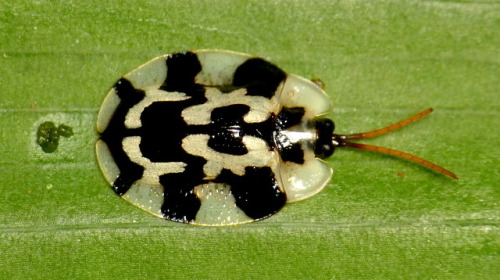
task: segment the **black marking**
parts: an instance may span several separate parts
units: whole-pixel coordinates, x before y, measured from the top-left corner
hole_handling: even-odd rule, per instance
[[[268,98],[272,98],[281,82],[283,82],[286,78],[286,73],[276,66],[260,58],[252,58],[245,62],[236,69],[233,79],[233,85],[237,87],[243,87],[247,88],[247,95],[254,96],[260,96]]]
[[[266,142],[271,150],[275,147],[273,136],[274,127],[273,125],[274,115],[271,115],[266,121],[259,123],[246,123],[243,118],[250,110],[249,106],[242,104],[236,104],[217,108],[212,111],[211,117],[212,123],[201,128],[192,126],[193,130],[191,134],[201,133],[210,135],[208,146],[220,153],[224,153],[234,155],[243,155],[248,153],[248,149],[243,143],[243,136],[251,136],[259,138]]]
[[[248,149],[245,146],[242,141],[245,131],[242,126],[244,125],[243,116],[249,112],[250,108],[246,105],[238,104],[214,109],[211,114],[212,124],[212,130],[210,133],[210,139],[207,145],[218,152],[234,155],[243,155],[248,153]]]
[[[332,136],[335,126],[333,122],[330,119],[322,118],[315,120],[315,126],[317,133],[317,138],[314,149],[315,155],[320,158],[326,158],[331,156],[335,150],[335,146],[333,144],[332,140]]]
[[[305,161],[304,157],[304,153],[300,144],[296,143],[285,145],[284,146],[283,142],[277,145],[280,152],[281,159],[286,162],[293,162],[299,164],[303,164]]]
[[[201,70],[201,64],[196,54],[191,52],[184,53],[179,53],[173,54],[166,59],[167,69],[167,76],[164,84],[159,88],[168,91],[176,91],[183,92],[190,96],[198,96],[204,92],[203,86],[195,83],[195,77]]]
[[[162,175],[160,178],[160,182],[164,187],[164,200],[161,209],[164,218],[176,221],[185,222],[193,222],[200,207],[201,203],[199,199],[194,192],[194,187],[206,182],[199,176],[203,174],[203,165],[207,162],[201,158],[192,157],[187,166],[185,172],[181,173],[174,173]]]
[[[300,143],[292,143],[285,134],[277,133],[276,140],[276,145],[280,154],[282,160],[285,161],[301,164],[305,162],[304,156],[304,152]],[[276,126],[276,130],[279,131],[292,127],[300,123],[303,117],[305,112],[304,108],[300,107],[295,107],[291,108],[283,107],[275,122]]]
[[[113,184],[113,188],[118,195],[122,195],[126,193],[133,183],[142,177],[144,169],[143,167],[131,161],[130,159],[123,149],[122,142],[125,137],[135,135],[132,130],[128,130],[125,126],[125,118],[130,108],[141,101],[145,95],[144,91],[135,89],[129,81],[123,78],[122,77],[115,85],[116,94],[120,97],[120,102],[115,111],[110,121],[105,130],[101,135],[101,139],[106,143],[120,171],[119,177],[115,181]]]
[[[235,198],[237,206],[249,217],[256,220],[265,218],[275,213],[281,209],[286,202],[286,194],[279,189],[278,183],[275,178],[275,175],[269,167],[245,167],[245,176],[239,176],[234,174],[225,168],[217,178],[216,182],[224,183],[231,186],[231,191]]]
[[[121,101],[119,107],[125,108],[128,110],[143,99],[145,95],[145,92],[141,90],[135,89],[131,83],[131,82],[124,78],[119,79],[114,86],[116,94],[120,97]]]
[[[188,99],[188,100],[172,102],[155,102],[145,109],[141,116],[142,127],[138,129],[142,137],[140,147],[144,156],[153,162],[167,162],[188,160],[189,155],[181,148],[182,141],[187,135],[191,134],[190,128],[185,122],[181,115],[182,110],[192,105],[199,104],[196,100]]]
[[[300,123],[304,115],[305,111],[306,110],[302,107],[295,107],[289,108],[284,106],[276,119],[276,127],[279,129],[284,129],[289,128],[296,125]]]

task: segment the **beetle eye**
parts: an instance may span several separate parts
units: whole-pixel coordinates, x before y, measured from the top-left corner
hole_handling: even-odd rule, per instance
[[[317,138],[315,144],[314,150],[316,157],[325,158],[329,157],[334,153],[335,147],[332,141],[332,136],[335,126],[332,120],[324,118],[316,119],[314,124],[317,134]]]

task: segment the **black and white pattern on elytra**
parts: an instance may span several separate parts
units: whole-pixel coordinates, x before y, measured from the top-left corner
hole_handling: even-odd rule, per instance
[[[122,79],[115,85],[116,94],[120,97],[120,102],[101,138],[107,145],[120,171],[119,177],[113,184],[115,191],[122,196],[136,182],[162,185],[164,196],[161,212],[166,219],[184,222],[193,222],[201,205],[200,199],[194,190],[198,186],[212,182],[229,185],[237,206],[251,219],[261,219],[277,212],[286,203],[286,195],[280,188],[271,167],[274,147],[273,132],[278,128],[274,123],[275,117],[270,100],[286,77],[285,73],[275,66],[261,59],[250,59],[237,68],[233,81],[234,89],[222,93],[218,85],[208,86],[195,83],[195,77],[203,69],[195,53],[172,54],[166,58],[167,74],[165,82],[158,88],[145,91],[135,89],[129,81]],[[281,124],[283,128],[294,124],[288,119],[294,119],[295,113],[284,113]],[[295,152],[291,148],[282,150],[293,161],[297,162]],[[231,88],[221,84],[220,87]]]
[[[154,162],[182,162],[186,164],[183,172],[177,173],[164,174],[160,176],[160,182],[164,187],[164,202],[161,209],[165,218],[178,221],[188,222],[194,220],[196,213],[199,209],[200,203],[193,191],[193,187],[204,183],[204,178],[203,167],[207,161],[203,157],[195,156],[188,153],[181,146],[182,140],[191,133],[192,128],[185,123],[181,116],[181,111],[185,108],[193,105],[193,99],[174,102],[157,102],[145,109],[142,115],[142,124],[141,133],[142,139],[140,147],[143,156]]]
[[[275,175],[269,167],[246,167],[245,175],[238,176],[229,171],[224,169],[215,181],[225,183],[231,185],[231,190],[236,200],[236,205],[245,212],[246,215],[255,220],[261,219],[269,216],[280,210],[286,202],[286,194],[280,190]]]
[[[182,139],[191,133],[189,127],[181,116],[182,111],[186,108],[206,102],[204,87],[195,83],[195,77],[202,69],[195,53],[188,52],[173,55],[167,58],[167,76],[165,82],[159,89],[171,92],[181,92],[192,98],[186,100],[173,102],[155,102],[145,109],[141,116],[142,125],[141,132],[142,139],[140,147],[143,156],[154,162],[185,162],[184,172],[163,174],[159,179],[164,188],[164,200],[161,210],[165,218],[177,221],[186,222],[193,221],[200,206],[200,202],[193,190],[197,185],[204,183],[203,165],[207,162],[203,157],[194,156],[187,153],[181,147]]]
[[[122,143],[123,138],[134,134],[134,133],[126,129],[124,121],[129,109],[142,100],[145,95],[144,91],[135,89],[129,81],[125,79],[121,79],[115,84],[114,89],[121,101],[120,102],[107,126],[106,130],[101,134],[101,138],[107,145],[120,171],[120,175],[113,183],[113,188],[116,193],[120,195],[125,194],[132,184],[143,176],[144,167],[131,161],[125,151],[123,150]]]
[[[235,72],[233,80],[233,85],[237,87],[245,87],[248,91],[247,95],[254,96],[262,96],[268,98],[272,98],[281,82],[286,79],[286,73],[274,65],[260,58],[252,58],[243,63]]]
[[[191,52],[184,53],[179,53],[173,54],[167,58],[167,76],[164,84],[159,88],[166,91],[176,91],[183,92],[192,97],[203,97],[200,93],[204,92],[203,86],[195,83],[195,77],[201,70],[201,65],[197,57],[197,55]]]

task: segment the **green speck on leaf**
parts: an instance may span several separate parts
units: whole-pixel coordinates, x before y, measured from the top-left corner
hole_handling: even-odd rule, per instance
[[[66,137],[67,138],[73,135],[74,134],[72,128],[72,127],[62,124],[60,124],[57,130],[60,136]]]
[[[72,128],[66,125],[62,124],[56,127],[54,123],[50,121],[46,121],[39,126],[37,132],[37,137],[36,141],[38,145],[40,145],[43,151],[47,153],[52,153],[56,151],[58,147],[59,143],[60,136],[67,137],[73,136],[73,132]]]

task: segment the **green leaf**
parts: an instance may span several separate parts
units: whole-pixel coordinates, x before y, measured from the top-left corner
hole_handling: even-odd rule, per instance
[[[0,2],[0,228],[0,279],[39,279],[331,279],[336,278],[495,279],[500,269],[499,247],[500,105],[500,52],[500,3],[496,1],[292,1],[115,1],[20,1]],[[328,116],[336,120],[337,132],[347,133],[380,128],[432,106],[436,111],[420,122],[386,136],[364,141],[413,153],[454,171],[461,179],[453,180],[408,162],[373,153],[340,149],[328,162],[336,169],[332,181],[323,192],[310,199],[287,206],[278,214],[264,221],[243,226],[215,228],[191,226],[160,220],[132,206],[112,193],[100,172],[94,154],[96,113],[108,90],[119,77],[151,58],[165,53],[204,48],[228,49],[263,56],[287,71],[309,78],[321,78],[335,103],[335,111]],[[37,143],[37,130],[44,122],[50,122],[73,135],[59,137],[56,149],[48,154]]]

